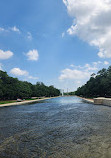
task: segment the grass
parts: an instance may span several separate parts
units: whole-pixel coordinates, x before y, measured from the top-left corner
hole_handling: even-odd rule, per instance
[[[0,104],[5,104],[18,102],[15,100],[6,100],[4,101],[0,101]],[[32,98],[34,99],[30,98],[28,100],[28,98],[22,101],[34,100],[41,99],[40,97],[37,98]]]
[[[13,103],[17,101],[0,101],[0,105],[1,104]]]

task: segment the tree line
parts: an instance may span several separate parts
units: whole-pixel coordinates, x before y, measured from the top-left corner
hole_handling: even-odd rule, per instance
[[[111,67],[110,65],[108,69],[103,68],[103,69],[97,72],[97,74],[95,74],[93,73],[90,78],[88,82],[87,80],[87,83],[81,87],[79,87],[75,93],[75,95],[86,97],[91,97],[89,98],[98,97],[111,97]]]
[[[73,95],[71,96],[75,95],[75,92],[65,92],[64,95],[66,95],[67,96],[68,95],[70,96]]]
[[[60,91],[53,86],[51,85],[52,86],[47,86],[43,83],[42,82],[38,82],[34,85],[29,82],[25,81],[21,81],[16,78],[11,77],[7,74],[8,73],[0,70],[0,100],[11,100],[19,98],[23,99],[23,98],[40,97],[47,97],[58,96],[60,95]]]

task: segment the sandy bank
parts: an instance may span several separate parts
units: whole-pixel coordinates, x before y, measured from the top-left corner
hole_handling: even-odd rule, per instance
[[[57,97],[52,97],[48,98],[49,97],[41,99],[31,100],[19,102],[10,103],[4,104],[0,104],[0,107],[6,107],[10,106],[21,105],[25,104],[34,103],[44,100],[51,99],[51,98],[55,98]]]

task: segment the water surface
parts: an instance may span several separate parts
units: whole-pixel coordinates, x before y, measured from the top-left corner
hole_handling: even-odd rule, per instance
[[[51,99],[32,104],[16,106],[0,108],[0,158],[111,158],[111,107],[103,106],[98,106],[90,104],[83,102],[80,98],[74,97],[58,97],[60,98]]]

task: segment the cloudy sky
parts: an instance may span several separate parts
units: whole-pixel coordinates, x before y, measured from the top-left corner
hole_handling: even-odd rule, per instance
[[[44,0],[9,0],[11,1],[4,0],[0,0],[0,7],[1,5],[0,14],[0,69],[6,72],[11,76],[19,78],[21,80],[25,80],[30,82],[34,84],[39,81],[43,82],[47,85],[53,85],[58,88],[66,90],[73,91],[78,87],[82,85],[89,79],[91,74],[95,72],[104,67],[107,68],[111,63],[111,0]]]

